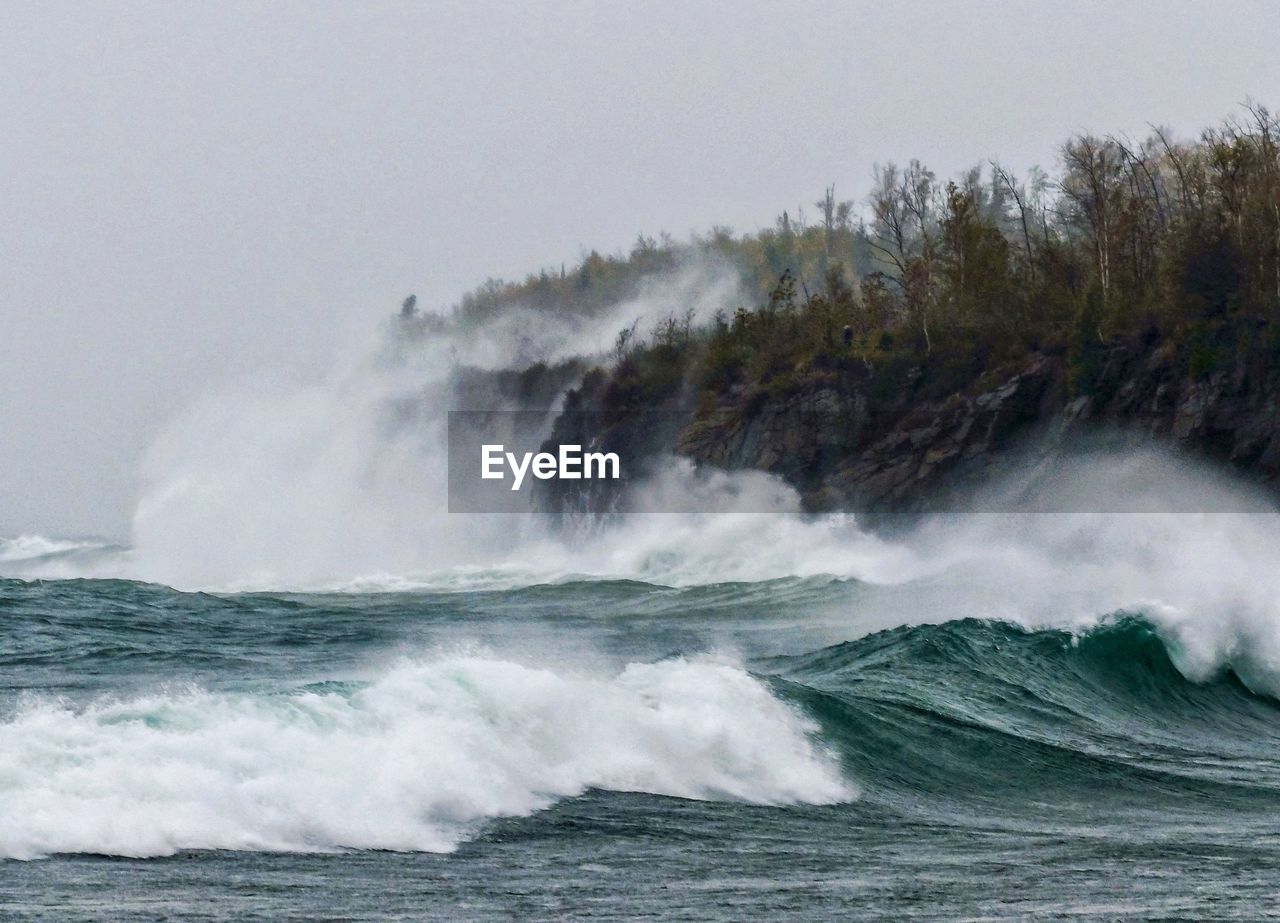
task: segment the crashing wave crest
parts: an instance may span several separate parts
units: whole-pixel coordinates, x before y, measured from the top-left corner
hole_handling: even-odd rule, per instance
[[[79,711],[57,702],[31,703],[0,726],[0,855],[19,859],[69,851],[152,857],[189,849],[327,851],[349,847],[448,852],[490,818],[525,815],[593,788],[690,798],[736,800],[759,804],[832,803],[856,796],[831,757],[811,739],[815,727],[736,664],[706,658],[631,665],[606,678],[578,676],[477,655],[402,663],[368,684],[273,695],[187,691],[97,702]]]

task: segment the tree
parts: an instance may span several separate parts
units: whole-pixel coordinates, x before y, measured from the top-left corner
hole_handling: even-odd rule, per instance
[[[993,181],[1001,183],[1008,192],[1017,207],[1024,249],[1026,264],[1029,273],[1034,272],[1034,261],[1028,210],[1029,206],[1025,189],[1017,184],[1012,174],[1005,170],[995,161],[990,161],[993,173]]]
[[[1102,140],[1090,135],[1081,135],[1067,142],[1062,150],[1065,172],[1060,184],[1061,191],[1073,207],[1068,213],[1067,220],[1079,227],[1087,234],[1095,254],[1097,271],[1104,304],[1109,293],[1111,282],[1114,226],[1121,206],[1121,183],[1124,163],[1117,146],[1112,140]]]
[[[912,160],[906,170],[900,172],[893,163],[875,169],[875,184],[869,199],[872,210],[874,234],[871,244],[896,269],[896,280],[903,295],[910,321],[920,332],[926,353],[932,350],[929,306],[933,296],[934,277],[933,226],[935,219],[935,175],[916,160]]]
[[[947,185],[946,208],[940,227],[942,285],[953,320],[963,328],[972,329],[990,337],[1012,320],[1006,313],[1010,307],[1009,246],[1004,234],[988,216],[984,216],[973,191],[959,187],[953,182]]]

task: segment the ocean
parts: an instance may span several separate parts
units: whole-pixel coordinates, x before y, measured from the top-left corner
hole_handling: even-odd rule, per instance
[[[0,549],[9,577],[0,581],[0,917],[14,921],[144,920],[939,919],[1256,919],[1273,916],[1280,883],[1280,710],[1272,671],[1276,643],[1268,517],[1124,517],[986,522],[984,535],[1010,535],[1007,547],[954,523],[926,540],[835,546],[863,564],[844,573],[741,575],[760,522],[742,522],[742,543],[723,547],[734,580],[678,554],[649,556],[633,576],[470,571],[444,580],[361,582],[316,589],[180,589],[133,579],[73,576],[123,549],[26,539]]]

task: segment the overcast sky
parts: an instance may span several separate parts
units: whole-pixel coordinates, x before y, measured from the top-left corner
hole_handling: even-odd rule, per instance
[[[1247,95],[1280,106],[1280,9],[1274,2],[924,3],[652,2],[619,3],[125,2],[0,2],[0,536],[26,532],[127,536],[139,455],[163,422],[202,391],[259,368],[313,367],[337,345],[371,329],[411,290],[427,305],[444,304],[487,276],[511,276],[576,258],[585,248],[624,249],[639,232],[677,234],[725,223],[742,232],[768,224],[781,208],[811,203],[831,181],[841,197],[864,197],[873,162],[917,156],[944,175],[994,156],[1017,167],[1053,164],[1055,146],[1074,129],[1141,133],[1152,120],[1188,133],[1231,112]]]

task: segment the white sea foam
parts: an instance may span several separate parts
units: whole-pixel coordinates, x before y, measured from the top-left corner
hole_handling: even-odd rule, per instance
[[[152,857],[190,848],[320,852],[348,847],[447,852],[491,818],[525,815],[592,788],[700,799],[735,800],[759,804],[832,803],[856,797],[837,764],[810,736],[816,728],[735,663],[705,658],[632,665],[612,677],[577,675],[480,656],[452,656],[399,664],[356,691],[260,695],[189,690],[73,708],[57,702],[30,703],[0,724],[0,855],[19,859],[69,851]]]

